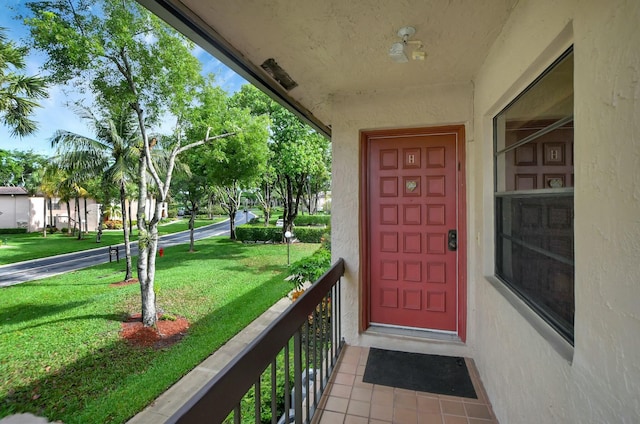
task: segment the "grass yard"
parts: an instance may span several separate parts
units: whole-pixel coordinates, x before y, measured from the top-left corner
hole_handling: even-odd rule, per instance
[[[197,253],[188,253],[185,245],[165,248],[165,257],[158,258],[156,280],[159,308],[168,313],[186,317],[191,324],[188,334],[177,344],[160,350],[133,347],[119,338],[120,323],[130,314],[140,311],[139,285],[115,287],[109,285],[120,280],[124,264],[111,263],[51,278],[0,289],[0,418],[17,412],[29,412],[67,423],[122,423],[134,415],[288,292],[293,286],[283,280],[287,275],[287,245],[248,245],[232,242],[225,238],[212,238],[196,242]],[[319,247],[315,244],[297,244],[291,247],[292,262],[309,255]]]
[[[0,265],[24,261],[73,252],[120,244],[124,242],[122,230],[104,230],[101,243],[96,243],[96,233],[92,232],[85,234],[82,240],[61,233],[47,234],[46,239],[40,232],[23,234],[0,234]],[[157,227],[160,235],[168,234],[188,230],[188,219],[181,219],[161,224]],[[201,219],[195,221],[196,228],[222,221],[226,218],[218,218],[213,220]],[[137,230],[135,225],[131,241],[137,240]]]

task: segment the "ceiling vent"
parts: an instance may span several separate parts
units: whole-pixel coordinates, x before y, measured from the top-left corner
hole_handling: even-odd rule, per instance
[[[261,67],[274,79],[287,91],[289,91],[294,88],[298,86],[298,85],[289,75],[286,71],[283,70],[273,58],[269,58],[262,63]]]

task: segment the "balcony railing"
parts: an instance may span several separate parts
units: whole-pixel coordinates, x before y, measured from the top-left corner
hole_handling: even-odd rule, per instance
[[[341,335],[340,279],[344,273],[344,261],[340,258],[333,266],[224,368],[166,422],[171,423],[189,424],[202,423],[228,423],[269,422],[273,424],[293,423],[300,424],[310,422],[334,368],[344,342]]]

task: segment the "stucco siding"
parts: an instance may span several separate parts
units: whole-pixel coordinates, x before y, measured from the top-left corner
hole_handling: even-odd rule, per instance
[[[29,221],[29,205],[30,207],[29,198],[25,195],[17,195],[13,196],[0,196],[0,228],[15,228],[26,227]]]
[[[360,293],[359,289],[360,271],[359,215],[360,207],[358,185],[359,177],[360,131],[370,129],[438,126],[452,124],[463,124],[467,134],[472,134],[470,123],[472,115],[473,86],[470,82],[464,84],[442,85],[426,87],[405,87],[397,90],[355,94],[350,96],[337,96],[333,98],[334,124],[332,128],[333,167],[332,182],[332,250],[334,258],[343,257],[346,263],[346,273],[343,283],[343,334],[349,344],[391,348],[398,347],[398,340],[385,336],[380,337],[359,333]],[[427,343],[423,340],[402,338],[403,349],[424,352],[469,354],[469,344],[450,344],[439,342]]]
[[[470,284],[476,286],[476,337],[475,359],[500,423],[639,422],[640,415],[640,310],[637,306],[640,295],[638,259],[640,255],[640,164],[640,49],[640,31],[637,24],[640,20],[640,4],[636,1],[537,1],[520,1],[493,47],[475,81],[474,116],[476,141],[471,154],[470,190],[476,197],[470,206],[470,233],[477,232],[480,249],[470,250]],[[563,357],[484,277],[493,275],[493,251],[492,151],[491,118],[537,76],[572,43],[574,47],[575,173],[575,346],[572,358]]]

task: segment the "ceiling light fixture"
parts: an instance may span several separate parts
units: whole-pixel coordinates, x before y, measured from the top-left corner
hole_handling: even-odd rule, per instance
[[[410,45],[418,46],[412,52],[411,56],[413,60],[423,60],[426,58],[426,54],[423,50],[423,43],[419,40],[409,40],[409,37],[413,36],[416,32],[415,28],[407,26],[400,29],[397,34],[403,41],[394,43],[389,50],[389,55],[395,63],[405,63],[409,61],[408,57],[405,51],[405,46]]]

